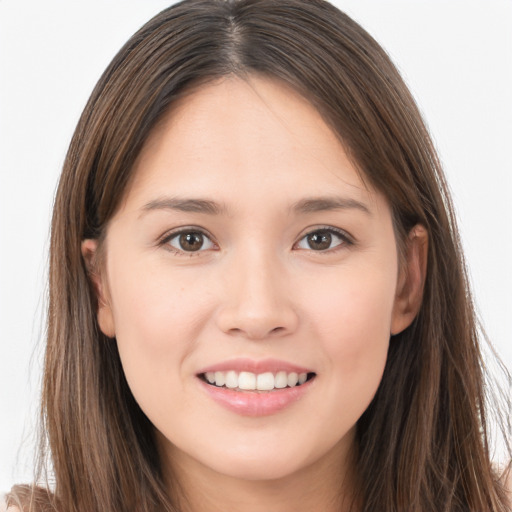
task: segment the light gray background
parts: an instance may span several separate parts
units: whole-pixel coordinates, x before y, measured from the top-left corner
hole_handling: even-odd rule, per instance
[[[44,326],[45,276],[50,209],[58,175],[73,130],[83,106],[101,72],[128,37],[151,16],[171,3],[163,0],[0,0],[0,433],[0,490],[8,490],[13,483],[31,481],[32,422],[37,409]],[[415,95],[431,129],[452,188],[478,306],[487,332],[507,363],[512,368],[512,175],[512,0],[412,0],[394,1],[372,0],[341,0],[334,2],[361,23],[386,48],[400,68]]]

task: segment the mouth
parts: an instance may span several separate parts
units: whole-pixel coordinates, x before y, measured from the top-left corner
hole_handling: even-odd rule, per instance
[[[300,373],[283,371],[256,373],[245,371],[226,370],[228,371],[210,371],[199,374],[198,377],[208,385],[217,388],[229,389],[233,391],[246,392],[266,393],[278,390],[283,390],[287,388],[297,388],[314,379],[316,375],[314,372],[304,372]]]

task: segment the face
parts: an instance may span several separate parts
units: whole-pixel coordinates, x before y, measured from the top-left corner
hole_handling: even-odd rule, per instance
[[[402,304],[402,282],[390,209],[384,197],[364,184],[342,145],[311,104],[280,82],[253,77],[249,82],[230,77],[195,90],[177,104],[149,138],[136,163],[134,177],[121,206],[109,223],[101,275],[97,285],[100,296],[99,325],[107,335],[116,337],[126,377],[135,398],[156,429],[162,452],[173,467],[197,467],[219,474],[252,480],[280,478],[319,464],[333,456],[343,461],[352,445],[355,425],[375,394],[384,369],[390,334],[401,330],[410,320]],[[95,252],[95,241],[87,240],[82,247],[85,257]]]

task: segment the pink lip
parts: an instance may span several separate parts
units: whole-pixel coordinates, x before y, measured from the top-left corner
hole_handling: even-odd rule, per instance
[[[240,415],[256,417],[274,414],[286,408],[304,396],[314,384],[315,379],[311,379],[298,386],[264,392],[258,391],[237,391],[223,387],[213,386],[202,379],[198,379],[203,390],[216,402],[227,409]],[[234,359],[204,368],[198,373],[198,377],[206,372],[225,371],[233,370],[237,372],[246,371],[258,374],[268,372],[275,373],[279,371],[302,373],[311,373],[312,371],[296,365],[273,359],[268,359],[257,361],[249,359]]]
[[[203,368],[198,373],[198,375],[208,372],[223,371],[233,370],[237,372],[245,371],[257,374],[268,372],[275,373],[279,371],[285,371],[288,373],[294,372],[299,373],[311,373],[313,370],[302,367],[283,361],[275,359],[271,359],[255,360],[247,358],[236,358],[238,359],[229,360]]]
[[[312,379],[299,386],[296,386],[292,388],[276,389],[267,392],[245,391],[237,391],[223,387],[218,387],[201,380],[200,383],[202,387],[214,401],[231,411],[244,416],[262,416],[274,414],[286,408],[304,396],[310,389],[316,379]]]

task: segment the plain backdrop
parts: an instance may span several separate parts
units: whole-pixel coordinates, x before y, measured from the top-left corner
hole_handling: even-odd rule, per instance
[[[171,2],[163,0],[0,0],[0,433],[0,490],[8,490],[13,483],[30,481],[34,420],[37,410],[44,331],[45,285],[50,211],[58,176],[74,126],[93,86],[112,57],[134,31]],[[429,125],[452,189],[477,305],[487,333],[508,365],[512,367],[512,114],[512,0],[402,0],[341,0],[334,2],[361,23],[390,53],[412,90]]]

